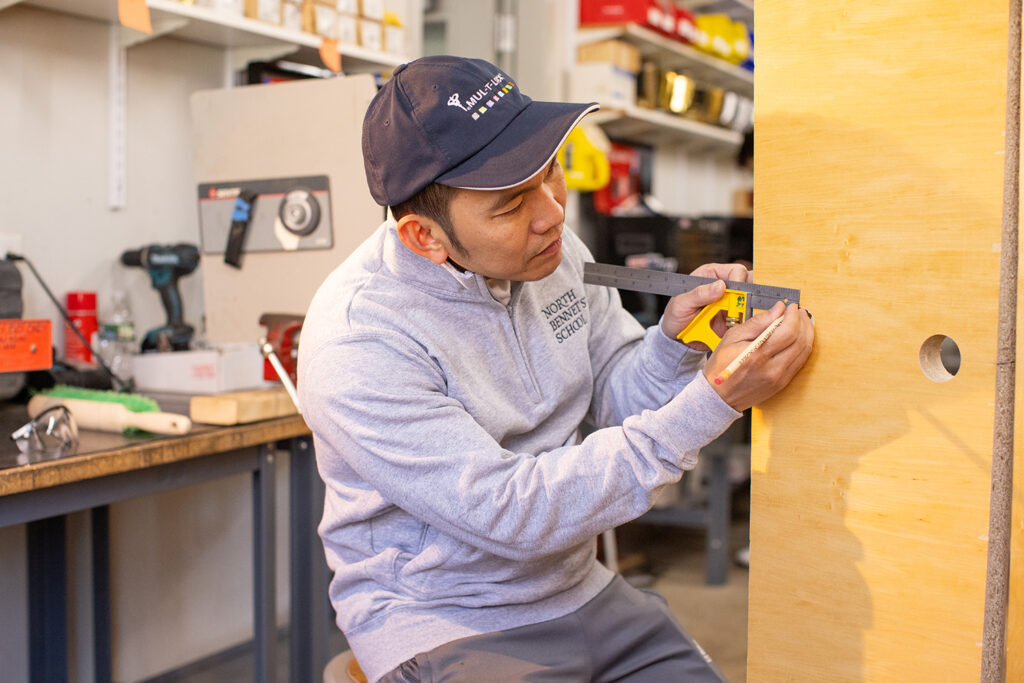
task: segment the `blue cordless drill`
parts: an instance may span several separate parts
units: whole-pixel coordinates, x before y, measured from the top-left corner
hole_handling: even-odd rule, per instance
[[[152,245],[122,253],[121,262],[126,266],[143,267],[149,275],[153,286],[160,294],[167,316],[166,325],[147,331],[141,345],[142,352],[158,350],[188,350],[194,332],[194,328],[184,323],[181,299],[177,284],[180,278],[194,271],[199,263],[199,250],[195,245],[181,243],[174,245]]]

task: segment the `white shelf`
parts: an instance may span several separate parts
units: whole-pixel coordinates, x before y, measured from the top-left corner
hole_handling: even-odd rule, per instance
[[[752,72],[699,51],[681,42],[667,37],[637,24],[627,24],[619,26],[596,28],[579,28],[577,35],[577,44],[584,44],[610,39],[620,39],[635,45],[643,56],[656,62],[663,68],[678,70],[699,80],[748,97],[753,97],[754,77]]]
[[[695,153],[723,154],[735,152],[742,143],[743,135],[737,131],[695,121],[662,111],[629,106],[602,104],[600,110],[588,116],[588,120],[601,125],[608,137],[629,142],[659,146],[679,145]]]
[[[239,52],[243,62],[249,59],[269,59],[288,55],[291,60],[321,66],[319,50],[322,40],[320,36],[284,28],[232,13],[170,0],[147,0],[153,29],[153,37],[167,35],[197,43],[230,48]],[[118,24],[117,2],[113,0],[24,0],[30,5]],[[339,45],[343,72],[360,72],[384,68],[390,69],[406,61],[404,57],[366,49],[355,45]],[[130,44],[151,38],[144,33],[124,28],[125,42]]]

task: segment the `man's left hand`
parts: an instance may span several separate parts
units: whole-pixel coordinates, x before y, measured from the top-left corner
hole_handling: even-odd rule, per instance
[[[693,290],[675,296],[668,302],[661,322],[663,333],[674,339],[706,305],[713,303],[722,297],[726,288],[725,281],[752,282],[752,272],[740,264],[719,264],[714,263],[701,266],[692,272],[692,275],[708,278],[716,278],[716,282],[705,284]],[[726,325],[721,315],[712,322],[712,328],[719,337],[725,333]],[[694,342],[687,345],[697,350],[705,351],[709,350],[707,346],[700,342]]]

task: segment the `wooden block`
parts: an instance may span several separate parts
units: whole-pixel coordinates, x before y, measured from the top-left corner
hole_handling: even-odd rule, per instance
[[[294,414],[298,412],[283,387],[220,394],[197,396],[192,397],[190,403],[190,416],[193,421],[209,424],[224,425],[245,424],[262,420]]]
[[[816,322],[815,350],[807,367],[783,393],[754,411],[748,669],[749,680],[918,681],[979,680],[984,609],[995,386],[1003,179],[1008,7],[1006,0],[819,3],[815,0],[781,0],[757,5],[757,59],[757,117],[755,184],[755,272],[761,281],[797,287]],[[960,347],[961,367],[949,381],[932,381],[918,360],[932,335],[948,335]],[[1007,680],[1021,680],[1024,623],[1011,625]],[[1024,563],[1018,554],[1011,584],[1011,615],[1024,609]],[[971,93],[948,107],[943,100],[956,92]],[[1022,548],[1019,513],[1015,548]]]

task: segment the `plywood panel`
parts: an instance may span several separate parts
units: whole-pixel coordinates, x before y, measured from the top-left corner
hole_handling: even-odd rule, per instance
[[[1011,548],[1010,589],[1010,603],[1013,607],[1008,616],[1007,651],[1007,681],[1024,681],[1024,389],[1021,385],[1021,369],[1024,365],[1024,344],[1020,338],[1020,330],[1024,329],[1024,308],[1020,308],[1024,300],[1024,281],[1020,280],[1018,268],[1018,284],[1017,297],[1018,305],[1017,328],[1018,342],[1016,362],[1017,374],[1015,404],[1017,408],[1015,412],[1014,476]],[[1024,202],[1020,202],[1018,214],[1024,216]],[[1018,238],[1018,265],[1020,259]],[[1024,141],[1024,133],[1018,139]]]
[[[817,320],[815,351],[808,366],[790,388],[754,413],[749,640],[749,680],[978,680],[984,608],[999,273],[1008,4],[1003,0],[970,2],[910,0],[888,3],[759,0],[757,9],[755,263],[758,280],[802,288],[802,300]],[[948,335],[959,345],[963,366],[949,382],[932,382],[918,365],[921,345],[933,335]]]

